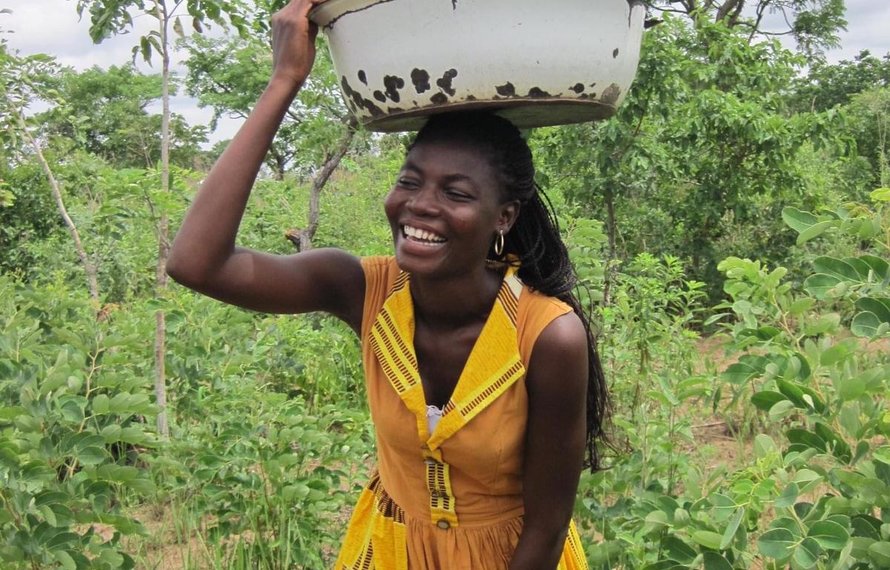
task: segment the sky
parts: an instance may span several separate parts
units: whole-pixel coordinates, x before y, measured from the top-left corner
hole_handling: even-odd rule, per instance
[[[46,53],[55,56],[60,63],[81,70],[94,66],[105,68],[112,65],[121,65],[131,61],[131,50],[140,36],[153,26],[154,22],[149,16],[136,20],[136,32],[111,38],[98,45],[91,43],[88,31],[88,16],[80,22],[76,12],[76,0],[0,0],[0,10],[11,10],[12,14],[0,14],[0,26],[11,48],[23,54]],[[881,56],[890,52],[890,0],[846,0],[848,28],[841,36],[842,47],[827,54],[829,61],[835,62],[851,58],[863,49],[869,49],[874,55]],[[182,115],[191,124],[208,124],[212,113],[207,109],[200,109],[194,100],[184,97],[175,97],[171,104],[173,111]],[[231,138],[241,122],[222,120],[216,132],[210,136],[213,141]],[[160,71],[147,66],[139,58],[138,67],[144,72]]]

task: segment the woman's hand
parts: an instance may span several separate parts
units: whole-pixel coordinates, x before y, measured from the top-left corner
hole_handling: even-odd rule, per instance
[[[309,20],[308,15],[312,8],[325,0],[291,0],[287,5],[272,16],[273,79],[283,79],[295,88],[302,86],[309,74],[313,65],[316,52],[315,41],[319,27]]]

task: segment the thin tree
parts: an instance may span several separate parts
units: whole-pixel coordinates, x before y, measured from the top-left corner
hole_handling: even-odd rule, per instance
[[[162,79],[162,111],[160,176],[161,188],[165,193],[170,191],[170,133],[171,51],[170,32],[174,30],[183,34],[182,19],[177,15],[183,7],[192,19],[192,27],[197,32],[202,32],[204,21],[212,21],[224,26],[230,23],[240,30],[243,26],[243,19],[240,14],[241,2],[234,0],[121,0],[78,0],[77,9],[79,15],[89,12],[91,20],[90,34],[94,42],[98,43],[112,35],[125,32],[133,26],[134,14],[145,14],[157,19],[157,28],[140,38],[139,45],[133,47],[134,58],[141,54],[144,60],[150,63],[155,52],[160,55]],[[158,407],[157,425],[158,433],[165,438],[169,437],[167,410],[165,357],[166,353],[166,312],[161,308],[156,311],[156,323],[154,349],[156,403]],[[158,255],[156,267],[156,296],[162,297],[168,285],[165,267],[169,250],[169,220],[166,212],[161,210],[156,227],[158,247]],[[229,23],[223,19],[223,15],[229,16]]]
[[[89,292],[94,308],[98,313],[100,306],[99,290],[96,265],[87,253],[76,225],[66,209],[62,188],[49,163],[36,136],[33,132],[25,112],[25,108],[29,101],[39,97],[40,85],[40,77],[44,77],[56,70],[55,63],[47,56],[42,55],[26,57],[21,57],[8,53],[5,44],[0,44],[0,88],[2,92],[0,103],[0,122],[7,132],[14,138],[20,137],[33,152],[50,186],[51,192],[60,215],[72,239],[76,253],[86,275]]]

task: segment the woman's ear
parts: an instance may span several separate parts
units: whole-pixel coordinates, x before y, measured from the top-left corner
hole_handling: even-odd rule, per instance
[[[504,202],[501,206],[501,210],[498,222],[498,230],[503,232],[505,234],[509,232],[518,218],[521,206],[518,200]]]

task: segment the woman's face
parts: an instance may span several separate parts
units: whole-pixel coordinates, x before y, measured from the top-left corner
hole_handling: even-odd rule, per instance
[[[508,231],[518,213],[518,203],[501,201],[503,192],[494,170],[484,153],[468,144],[448,141],[431,141],[415,145],[408,155],[384,204],[393,234],[395,255],[400,268],[411,273],[444,277],[478,269],[484,263],[497,230]]]

